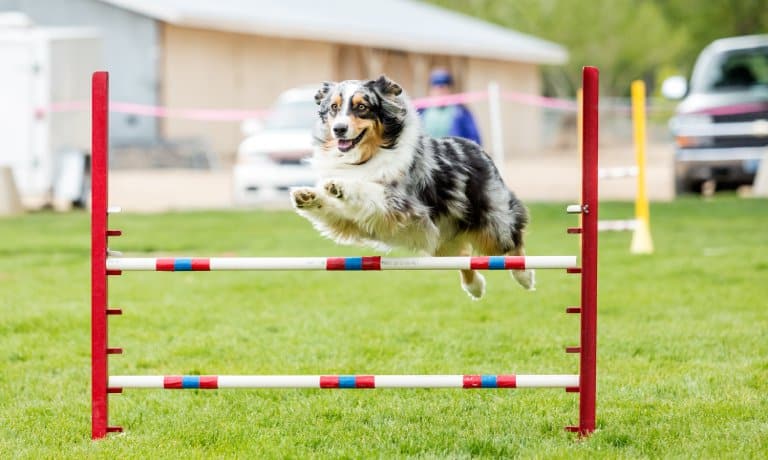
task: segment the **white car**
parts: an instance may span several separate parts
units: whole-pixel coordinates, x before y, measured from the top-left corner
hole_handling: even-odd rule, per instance
[[[263,121],[248,120],[243,123],[243,131],[248,135],[238,147],[237,160],[233,173],[234,197],[235,203],[240,205],[289,204],[288,191],[293,186],[312,185],[316,182],[316,176],[305,161],[312,153],[312,131],[317,115],[317,107],[314,100],[316,86],[290,89],[280,95],[269,114]]]

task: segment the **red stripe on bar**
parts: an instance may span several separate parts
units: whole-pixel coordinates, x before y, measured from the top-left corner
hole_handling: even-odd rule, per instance
[[[171,258],[160,258],[156,260],[156,271],[174,271],[175,259]]]
[[[477,257],[470,257],[470,269],[489,269],[490,257],[481,256]]]
[[[345,270],[345,258],[341,257],[334,257],[332,258],[327,258],[326,263],[326,270]]]
[[[566,392],[571,393],[579,393],[580,391],[580,387],[566,387],[565,390]]]
[[[580,274],[582,273],[582,269],[579,267],[570,267],[572,268],[567,268],[566,271],[569,274]]]
[[[580,227],[570,227],[567,229],[567,233],[570,234],[581,234],[583,231],[584,230]]]
[[[463,388],[482,388],[482,377],[479,375],[463,375]]]
[[[183,389],[183,376],[164,376],[163,387],[166,389]]]
[[[218,376],[204,375],[205,376],[200,376],[199,381],[199,389],[218,389]]]
[[[510,269],[525,270],[525,256],[508,256],[504,258],[504,260],[506,269]]]
[[[122,231],[120,230],[107,230],[107,236],[120,236],[122,235]]]
[[[497,388],[516,388],[516,375],[497,375],[496,378]]]
[[[581,347],[577,346],[573,346],[571,347],[566,347],[565,351],[567,352],[565,353],[580,353],[581,351]]]
[[[375,388],[375,377],[372,375],[361,375],[355,377],[355,388]]]
[[[362,259],[362,270],[381,270],[381,256],[363,256]]]
[[[191,259],[191,271],[210,271],[210,259],[204,258],[197,259]]]
[[[123,428],[119,426],[109,426],[106,428],[106,432],[111,433],[119,433],[123,432]]]
[[[339,376],[320,376],[320,388],[339,388]]]

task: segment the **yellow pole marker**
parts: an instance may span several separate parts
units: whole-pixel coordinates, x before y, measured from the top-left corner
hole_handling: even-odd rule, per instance
[[[583,155],[583,91],[580,87],[577,91],[577,130],[579,160],[580,158],[580,161]]]
[[[637,190],[635,200],[635,209],[636,227],[633,233],[630,251],[634,254],[653,254],[653,244],[650,231],[650,216],[646,182],[646,115],[645,108],[646,94],[644,82],[640,80],[632,81],[631,88],[632,114],[636,162],[638,170],[637,177]]]
[[[583,152],[583,89],[579,88],[576,93],[577,105],[577,146],[579,158],[579,164],[582,164]],[[582,214],[579,214],[578,219],[578,223],[579,227],[582,227]],[[579,204],[583,204],[583,198],[581,195],[581,187],[580,190]],[[581,184],[579,184],[580,188]]]

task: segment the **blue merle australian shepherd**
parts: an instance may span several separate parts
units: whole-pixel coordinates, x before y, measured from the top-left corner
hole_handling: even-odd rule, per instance
[[[305,217],[324,235],[342,244],[360,244],[379,248],[402,247],[436,256],[470,256],[474,251],[483,255],[523,255],[523,233],[528,220],[526,208],[505,185],[490,157],[475,143],[458,137],[432,138],[422,133],[417,112],[400,86],[383,75],[376,80],[323,83],[315,98],[320,110],[316,128],[314,154],[311,162],[321,178],[316,186],[291,189],[292,203],[299,214]],[[474,270],[460,270],[462,287],[474,299],[480,298],[485,292],[485,279]],[[534,289],[534,271],[517,269],[511,273],[524,288]]]

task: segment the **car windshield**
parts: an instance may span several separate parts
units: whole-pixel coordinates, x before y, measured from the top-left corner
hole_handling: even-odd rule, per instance
[[[300,100],[299,101],[283,102],[278,102],[265,120],[265,127],[271,129],[311,129],[317,117],[317,108],[313,100],[306,101]]]
[[[756,48],[734,50],[714,55],[694,78],[692,83],[694,92],[731,91],[737,91],[760,85],[768,85],[768,47],[758,47]]]

